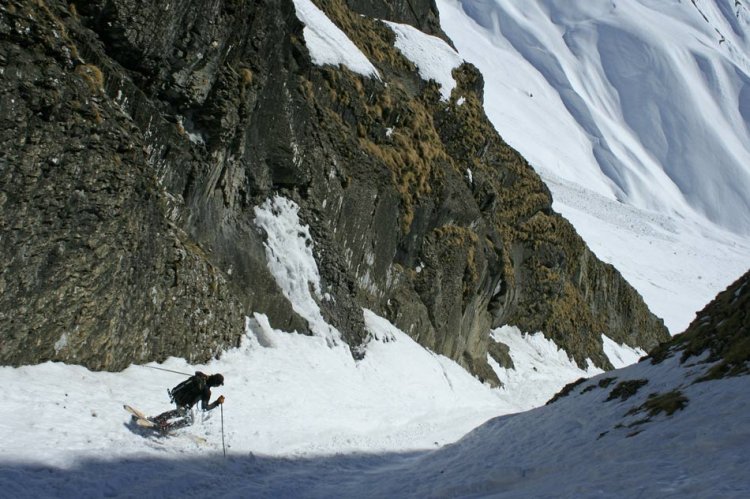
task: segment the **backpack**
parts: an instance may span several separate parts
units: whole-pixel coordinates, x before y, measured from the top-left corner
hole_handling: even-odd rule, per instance
[[[168,390],[171,401],[181,407],[188,406],[192,406],[203,393],[207,380],[207,375],[201,372],[196,372],[195,375],[182,382],[170,390]]]

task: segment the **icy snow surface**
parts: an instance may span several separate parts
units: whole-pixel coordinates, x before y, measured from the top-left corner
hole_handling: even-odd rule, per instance
[[[309,231],[309,227],[300,223],[298,216],[299,207],[292,201],[277,195],[255,209],[256,224],[265,230],[267,238],[265,245],[266,255],[269,268],[287,299],[291,302],[295,311],[308,322],[314,334],[324,337],[330,345],[335,344],[341,337],[340,332],[330,325],[326,323],[310,290],[311,286],[317,300],[322,299],[319,273],[312,251],[312,241]]]
[[[521,152],[544,179],[554,195],[554,208],[570,220],[598,257],[614,265],[643,296],[654,313],[663,318],[673,334],[683,331],[703,306],[750,267],[750,33],[747,8],[730,0],[706,1],[594,0],[590,1],[548,0],[525,2],[510,0],[438,0],[442,27],[453,40],[461,57],[479,67],[485,78],[485,108],[491,121],[506,141]]]
[[[625,344],[619,344],[602,333],[603,347],[603,351],[615,369],[619,369],[635,363],[641,358],[645,356],[646,352],[639,348],[632,348]]]
[[[303,35],[313,62],[318,65],[344,65],[352,71],[367,77],[379,78],[379,73],[369,60],[349,38],[310,0],[294,0],[297,18],[305,24]]]

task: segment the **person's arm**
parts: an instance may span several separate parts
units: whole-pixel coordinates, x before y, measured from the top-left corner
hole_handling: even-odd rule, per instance
[[[225,399],[223,395],[220,395],[213,403],[208,405],[206,410],[210,410],[209,411],[213,409],[219,405],[223,404],[224,400]]]
[[[209,403],[211,394],[210,388],[208,386],[204,386],[201,397],[201,409],[204,411],[210,410],[211,408]]]
[[[207,386],[204,390],[203,395],[201,401],[201,406],[203,411],[209,411],[213,409],[224,402],[224,396],[222,395],[217,398],[217,400],[209,404],[211,393],[210,389]]]

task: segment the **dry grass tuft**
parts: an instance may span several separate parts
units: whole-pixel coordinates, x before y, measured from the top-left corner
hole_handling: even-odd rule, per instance
[[[253,72],[248,68],[242,68],[239,73],[240,75],[243,86],[248,86],[252,85],[253,81]]]
[[[104,85],[104,75],[100,68],[92,64],[81,64],[75,67],[75,72],[82,77],[93,91],[103,91]]]

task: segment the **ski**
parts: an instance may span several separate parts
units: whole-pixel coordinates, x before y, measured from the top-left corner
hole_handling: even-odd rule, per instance
[[[134,420],[135,424],[141,427],[148,428],[156,429],[159,427],[153,421],[149,420],[145,414],[129,405],[125,404],[124,409],[132,415]]]
[[[145,414],[129,405],[126,404],[122,406],[126,411],[130,412],[133,415],[140,419],[148,419],[146,415]]]
[[[183,436],[191,440],[195,443],[203,446],[209,442],[206,438],[188,433],[181,433],[179,434],[171,432],[168,428],[163,428],[152,421],[142,412],[125,403],[123,406],[125,410],[131,414],[133,422],[138,426],[145,429],[149,429],[155,431],[164,436]]]

